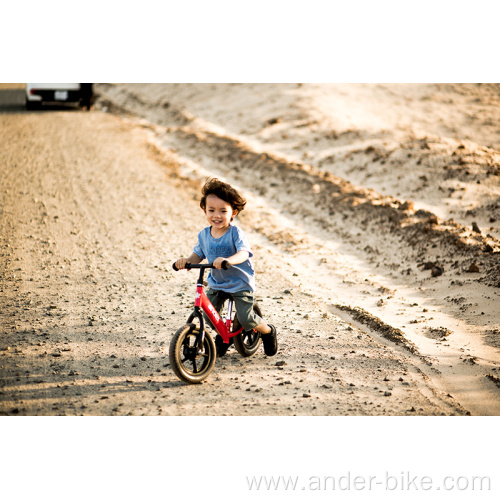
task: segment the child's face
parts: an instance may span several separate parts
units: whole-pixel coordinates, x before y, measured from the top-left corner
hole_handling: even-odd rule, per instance
[[[212,194],[207,196],[206,201],[205,215],[206,215],[208,223],[216,230],[223,230],[228,228],[233,217],[237,215],[237,211],[232,209],[231,205],[215,195]]]

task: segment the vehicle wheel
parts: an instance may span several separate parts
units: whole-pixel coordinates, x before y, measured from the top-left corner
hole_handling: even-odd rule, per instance
[[[188,323],[177,331],[174,335],[170,343],[169,356],[170,363],[174,372],[178,378],[185,382],[192,384],[196,384],[200,383],[209,375],[213,368],[216,357],[216,351],[214,342],[211,336],[207,333],[205,333],[201,354],[197,349],[196,342],[199,332],[199,328],[192,323]]]
[[[258,349],[261,343],[261,334],[254,330],[249,331],[242,331],[240,334],[233,337],[234,342],[234,346],[238,353],[244,357],[252,356]],[[241,326],[237,317],[236,316],[233,325],[232,331],[238,330]],[[262,317],[261,311],[258,305],[254,303],[253,309],[256,314]]]
[[[26,110],[35,110],[40,109],[40,103],[36,101],[30,101],[27,99],[26,98],[25,104]]]

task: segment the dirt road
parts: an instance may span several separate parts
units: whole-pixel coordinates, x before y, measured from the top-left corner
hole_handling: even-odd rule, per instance
[[[495,285],[498,250],[495,234],[469,235],[460,239],[461,223],[431,222],[433,214],[355,185],[327,169],[287,157],[289,150],[279,152],[275,137],[267,150],[249,131],[247,138],[221,127],[239,114],[211,121],[146,89],[101,85],[97,108],[89,113],[77,110],[46,110],[30,114],[22,110],[22,90],[0,89],[0,163],[2,170],[0,190],[0,415],[437,415],[500,414],[497,291]],[[192,250],[197,234],[206,222],[198,205],[200,184],[206,176],[216,174],[236,184],[248,198],[248,208],[238,220],[253,245],[258,286],[257,295],[265,315],[281,329],[279,355],[269,359],[262,351],[245,360],[232,349],[220,360],[208,380],[200,386],[188,386],[177,380],[168,364],[168,346],[173,333],[184,323],[193,302],[195,274],[172,272],[170,262]],[[473,289],[454,273],[474,264],[482,268]],[[425,263],[435,259],[438,249],[447,271],[438,284]],[[464,282],[455,286],[465,298],[455,303],[451,281]],[[484,315],[478,319],[473,300],[481,296]],[[388,154],[382,151],[363,146],[363,155]],[[318,126],[309,122],[310,140],[319,135]],[[407,149],[422,148],[418,136]],[[496,158],[494,149],[481,154]]]

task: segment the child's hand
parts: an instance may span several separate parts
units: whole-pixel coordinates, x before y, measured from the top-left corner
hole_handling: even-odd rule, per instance
[[[213,261],[213,263],[214,267],[218,269],[222,269],[222,263],[228,258],[219,257]]]
[[[179,258],[175,263],[176,268],[180,270],[185,268],[186,262],[187,264],[187,259],[185,258]]]

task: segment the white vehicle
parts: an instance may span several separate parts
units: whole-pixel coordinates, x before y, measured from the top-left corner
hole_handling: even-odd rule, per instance
[[[74,104],[87,107],[89,110],[93,101],[92,84],[68,83],[26,83],[26,109],[30,110],[40,108],[43,103],[61,104],[66,103]]]

